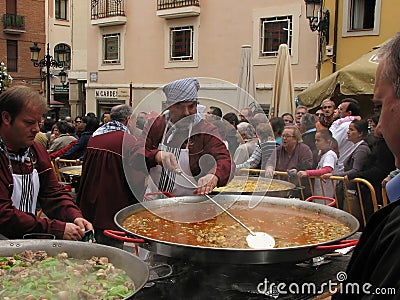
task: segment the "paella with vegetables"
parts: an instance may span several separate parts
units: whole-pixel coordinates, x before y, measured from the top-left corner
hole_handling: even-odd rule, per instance
[[[108,257],[93,257],[90,259],[82,259],[70,258],[67,253],[63,252],[55,256],[50,256],[44,251],[33,251],[27,250],[16,255],[5,257],[0,257],[0,298],[9,300],[20,299],[57,299],[64,300],[68,299],[72,300],[79,299],[122,299],[131,294],[135,288],[134,283],[124,270],[117,268],[109,262]]]

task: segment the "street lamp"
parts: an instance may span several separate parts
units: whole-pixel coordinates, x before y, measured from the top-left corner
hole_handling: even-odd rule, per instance
[[[35,67],[39,67],[41,68],[46,67],[46,97],[48,106],[50,107],[50,82],[51,76],[50,71],[50,67],[57,68],[62,68],[66,59],[66,52],[58,52],[58,61],[54,60],[52,56],[50,55],[49,50],[49,45],[47,42],[47,53],[44,58],[39,61],[39,55],[41,48],[38,47],[37,43],[33,43],[35,44],[30,48],[31,56],[31,60]],[[62,70],[64,76],[60,78],[62,83],[64,85],[66,78],[66,72]]]
[[[317,80],[321,79],[320,78],[321,67],[323,59],[323,52],[324,42],[325,40],[325,45],[329,44],[329,25],[330,13],[328,9],[322,7],[323,5],[323,0],[304,0],[306,5],[306,16],[309,21],[309,26],[312,31],[318,31],[319,35],[318,46],[318,53],[317,76]]]
[[[313,31],[317,31],[321,33],[321,35],[325,40],[328,45],[329,41],[329,22],[330,14],[328,9],[322,9],[322,0],[305,0],[306,8],[306,16],[309,21],[310,29]]]

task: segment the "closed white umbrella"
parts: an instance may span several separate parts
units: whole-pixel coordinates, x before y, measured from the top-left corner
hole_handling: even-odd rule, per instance
[[[287,44],[281,44],[278,49],[277,62],[275,72],[273,87],[272,104],[271,115],[277,117],[285,113],[289,113],[294,114],[295,109],[294,88],[289,50]]]
[[[256,88],[254,78],[252,58],[252,51],[251,46],[247,45],[243,45],[241,52],[241,57],[239,77],[238,88],[237,92],[238,102],[238,110],[249,107],[253,109],[253,111],[256,106],[255,100]]]

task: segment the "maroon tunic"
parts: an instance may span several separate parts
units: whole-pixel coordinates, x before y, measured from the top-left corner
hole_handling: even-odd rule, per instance
[[[63,238],[66,222],[73,222],[75,218],[82,217],[80,210],[74,203],[70,194],[65,191],[63,185],[59,184],[53,171],[48,153],[41,145],[35,142],[30,148],[33,157],[36,162],[34,166],[39,175],[40,187],[38,197],[38,202],[48,218],[40,218],[33,214],[21,211],[14,206],[11,199],[13,188],[13,180],[12,175],[9,169],[9,160],[3,152],[0,152],[0,219],[0,233],[9,238],[21,238],[24,234],[31,233],[49,233],[54,235],[59,239]],[[24,163],[13,162],[13,173],[19,174],[31,172],[28,166]]]
[[[122,131],[113,131],[90,138],[88,143],[84,161],[77,200],[85,218],[91,222],[96,228],[105,229],[118,229],[114,222],[114,217],[117,212],[123,208],[138,202],[136,198],[140,198],[143,193],[145,176],[133,166],[133,162],[129,161],[128,154],[130,150],[135,149],[137,142],[135,137]],[[126,159],[123,159],[123,154]]]
[[[191,172],[197,179],[209,173],[215,174],[218,178],[217,186],[225,186],[234,174],[235,166],[225,145],[222,141],[217,127],[203,120],[202,120],[193,127],[188,147],[189,151],[189,161]],[[162,140],[166,125],[165,115],[162,115],[153,120],[149,120],[143,130],[140,140],[145,146],[145,152],[147,167],[151,168],[157,165],[155,157],[158,151],[158,147]],[[176,133],[171,142],[170,146],[182,148],[186,146],[185,142],[188,136],[188,129],[182,132]]]

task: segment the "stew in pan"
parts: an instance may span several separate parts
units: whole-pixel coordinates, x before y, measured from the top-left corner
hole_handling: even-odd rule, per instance
[[[145,209],[141,209],[131,214],[122,221],[122,226],[129,231],[142,237],[180,244],[185,244],[197,246],[223,248],[248,248],[246,240],[248,232],[239,224],[226,214],[222,213],[211,219],[202,222],[186,223],[173,222],[173,214],[179,214],[180,205],[159,207],[153,213]],[[271,204],[263,203],[252,209],[242,203],[236,203],[228,210],[254,231],[266,232],[274,237],[276,241],[276,248],[290,247],[322,243],[343,237],[351,231],[347,225],[331,217],[311,211],[300,210],[295,207],[284,208]],[[202,213],[206,210],[215,209],[211,203],[203,204],[199,203],[197,213]],[[158,215],[168,216],[168,220],[158,217]]]

